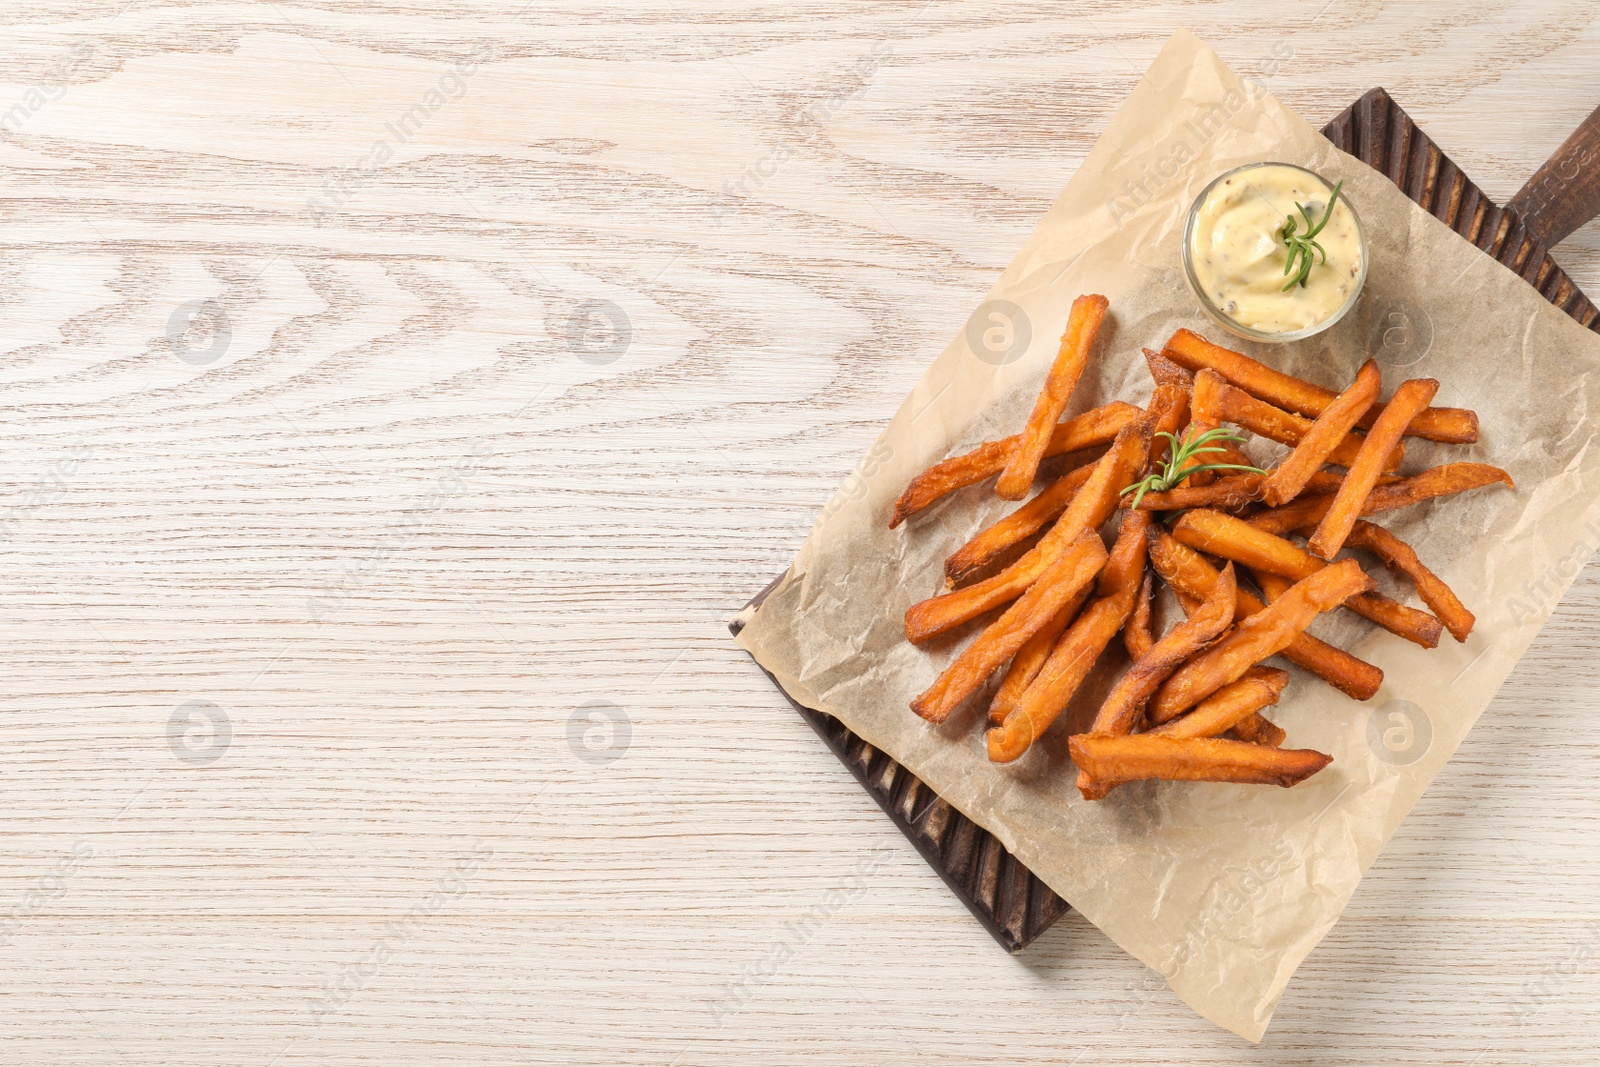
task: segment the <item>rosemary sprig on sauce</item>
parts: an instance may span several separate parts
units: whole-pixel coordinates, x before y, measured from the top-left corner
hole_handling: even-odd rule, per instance
[[[1208,463],[1186,468],[1187,464],[1197,456],[1208,453],[1221,453],[1227,451],[1217,441],[1240,443],[1245,439],[1224,428],[1216,428],[1196,436],[1192,429],[1181,442],[1174,434],[1163,431],[1155,436],[1167,438],[1171,443],[1168,457],[1161,469],[1122,490],[1121,497],[1131,492],[1136,494],[1128,508],[1137,509],[1146,492],[1165,492],[1174,488],[1189,476],[1203,471],[1230,470],[1262,474],[1267,472],[1253,466],[1228,463]]]
[[[1297,285],[1305,287],[1314,262],[1313,252],[1320,254],[1323,262],[1327,262],[1325,250],[1314,238],[1320,233],[1330,219],[1342,186],[1342,180],[1335,185],[1322,217],[1314,226],[1305,206],[1296,203],[1306,228],[1305,232],[1296,234],[1300,222],[1290,214],[1279,233],[1288,253],[1283,274],[1293,275],[1280,291],[1286,292]]]

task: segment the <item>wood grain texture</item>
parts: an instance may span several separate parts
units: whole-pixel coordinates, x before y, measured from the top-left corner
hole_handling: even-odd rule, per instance
[[[805,706],[783,690],[777,678],[763,671],[850,772],[974,916],[1006,950],[1015,953],[1025,949],[1070,909],[1068,904],[1019,860],[994,836],[963,814],[886,753],[867,743],[830,714]],[[750,610],[758,607],[783,579],[781,574],[748,603],[729,625],[735,637],[743,630]]]
[[[1600,573],[1586,569],[1533,650],[1291,986],[1265,1044],[1253,1049],[1201,1021],[1074,914],[1014,960],[989,938],[725,634],[726,616],[790,558],[821,505],[1014,251],[1174,27],[1185,24],[1315,123],[1381,83],[1496,201],[1511,196],[1600,99],[1600,15],[1589,2],[1251,4],[709,3],[437,5],[26,1],[5,6],[0,44],[0,325],[0,632],[6,647],[0,867],[0,1056],[7,1064],[558,1064],[935,1063],[1590,1064],[1600,1031],[1600,802],[1593,791]],[[1553,253],[1580,287],[1600,292],[1600,237],[1591,223]]]

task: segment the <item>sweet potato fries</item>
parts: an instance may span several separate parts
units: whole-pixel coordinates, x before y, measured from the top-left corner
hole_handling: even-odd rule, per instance
[[[1382,670],[1306,632],[1317,616],[1341,607],[1425,648],[1435,647],[1443,631],[1465,642],[1475,618],[1445,581],[1421,561],[1416,550],[1370,516],[1513,479],[1503,470],[1478,463],[1447,463],[1404,478],[1405,436],[1469,445],[1478,438],[1478,417],[1470,410],[1430,406],[1441,386],[1430,378],[1405,381],[1383,402],[1381,372],[1370,360],[1336,389],[1303,381],[1181,329],[1159,351],[1144,350],[1154,385],[1144,409],[1114,400],[1064,421],[1107,312],[1106,298],[1086,295],[1073,303],[1062,343],[1022,432],[936,464],[911,482],[888,516],[892,528],[947,495],[996,475],[995,495],[1020,501],[1039,480],[1037,494],[954,549],[944,565],[950,591],[912,605],[905,615],[906,635],[919,645],[987,616],[985,628],[911,704],[917,715],[941,724],[1000,675],[988,704],[986,750],[995,763],[1018,760],[1061,718],[1084,798],[1102,799],[1123,783],[1144,779],[1295,785],[1328,765],[1330,755],[1282,747],[1286,732],[1262,714],[1286,694],[1291,674],[1262,663],[1277,655],[1356,700],[1370,699],[1382,685]],[[1368,553],[1409,583],[1427,611],[1383,596],[1351,552]],[[1241,432],[1291,448],[1270,470],[1254,467]],[[1085,684],[1111,648],[1128,664],[1118,680]],[[1172,600],[1188,618],[1164,626]],[[1078,698],[1095,691],[1106,694],[1091,708]],[[1042,469],[1044,458],[1082,453]],[[1105,526],[1116,538],[1107,551]]]

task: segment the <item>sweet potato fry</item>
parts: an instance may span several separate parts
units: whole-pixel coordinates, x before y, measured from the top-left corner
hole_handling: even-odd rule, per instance
[[[1231,563],[1224,570],[1214,584],[1211,596],[1186,620],[1154,644],[1148,653],[1130,666],[1099,709],[1089,732],[1098,735],[1124,735],[1132,732],[1140,717],[1146,702],[1164,680],[1188,659],[1210,644],[1232,624],[1235,611],[1237,586]],[[1096,782],[1081,769],[1077,786],[1087,799],[1100,799],[1110,787]]]
[[[1251,515],[1246,521],[1254,528],[1277,536],[1282,536],[1303,528],[1314,527],[1325,514],[1333,499],[1333,493],[1307,494],[1279,507],[1266,509]]]
[[[1145,702],[1168,676],[1217,638],[1233,623],[1236,607],[1237,586],[1233,568],[1230,563],[1220,574],[1208,599],[1188,618],[1155,643],[1148,654],[1132,664],[1102,704],[1090,729],[1094,734],[1128,734],[1137,723]]]
[[[990,705],[988,716],[989,725],[1001,724],[1047,660],[1056,643],[1093,591],[1093,586],[1086,586],[1060,608],[1052,619],[1026,642],[1012,659]]]
[[[1181,510],[1198,507],[1208,507],[1232,511],[1259,500],[1267,476],[1246,472],[1227,476],[1205,485],[1182,484],[1171,490],[1145,493],[1138,503],[1138,510],[1153,511]],[[1190,484],[1199,476],[1190,477]]]
[[[1153,605],[1154,587],[1152,575],[1147,571],[1142,580],[1133,610],[1124,626],[1124,643],[1131,662],[1136,662],[1148,654],[1154,643],[1151,618]]]
[[[1397,442],[1413,416],[1424,410],[1437,392],[1440,383],[1432,379],[1411,379],[1402,383],[1376,421],[1327,512],[1307,544],[1312,554],[1326,560],[1335,557],[1362,511],[1367,498],[1376,484],[1383,460],[1393,442]],[[1273,504],[1286,502],[1282,500],[1268,500]]]
[[[1108,560],[1104,545],[1096,531],[1086,531],[1046,569],[1037,582],[948,666],[929,689],[911,701],[912,710],[929,722],[942,723],[961,702],[977,690],[999,666],[1008,660],[1076,594],[1090,585]]]
[[[1202,383],[1200,376],[1196,375],[1191,392],[1190,425],[1193,437],[1199,437],[1207,432],[1220,428],[1223,419],[1214,402],[1215,384],[1226,382],[1213,371],[1203,370],[1208,379]],[[1210,462],[1252,465],[1247,457],[1230,441],[1218,441],[1215,445],[1223,450],[1206,456],[1196,455],[1186,468],[1196,467]],[[1219,477],[1217,471],[1202,471],[1187,477],[1186,484],[1192,487],[1208,486]]]
[[[1090,294],[1078,297],[1072,304],[1067,325],[1057,354],[1021,436],[1021,441],[1009,458],[996,483],[995,493],[1003,498],[1017,500],[1026,495],[1035,477],[1038,467],[1046,452],[1053,428],[1064,410],[1087,364],[1090,350],[1097,336],[1108,307],[1108,300],[1103,296]]]
[[[1372,551],[1390,570],[1405,574],[1416,587],[1418,594],[1459,643],[1466,640],[1475,622],[1475,617],[1462,603],[1450,587],[1422,563],[1411,546],[1384,528],[1363,520],[1357,520],[1346,542],[1349,546]]]
[[[1255,743],[1270,744],[1275,747],[1282,744],[1285,737],[1284,731],[1257,715],[1258,723],[1245,720],[1233,727],[1232,733],[1240,739]],[[1290,580],[1272,573],[1251,571],[1246,572],[1263,591],[1269,603],[1275,601],[1292,587]]]
[[[1033,548],[996,575],[963,588],[913,604],[906,613],[905,624],[908,639],[919,644],[1019,597],[1084,529],[1096,530],[1105,523],[1116,509],[1119,494],[1143,466],[1149,445],[1150,420],[1145,416],[1138,422],[1125,426],[1104,456],[1095,464],[1087,481],[1054,526]]]
[[[1158,511],[1208,507],[1233,513],[1241,512],[1259,499],[1268,476],[1246,472],[1231,475],[1204,486],[1181,485],[1171,491],[1146,493],[1140,500],[1138,509]],[[1327,471],[1312,472],[1305,489],[1332,496],[1343,482],[1343,475]],[[1236,460],[1219,457],[1220,462],[1232,462]],[[1399,480],[1384,474],[1383,479]]]
[[[1224,441],[1220,442],[1223,452],[1215,456],[1215,462],[1235,463],[1246,466],[1255,466],[1249,456],[1236,444],[1230,441]]]
[[[1351,386],[1337,396],[1315,419],[1310,429],[1292,451],[1276,468],[1263,486],[1263,498],[1270,507],[1284,504],[1298,496],[1313,473],[1319,470],[1330,454],[1347,436],[1357,421],[1377,399],[1381,385],[1381,375],[1374,360],[1369,359],[1359,370]],[[1387,455],[1386,448],[1380,459]]]
[[[1149,720],[1156,724],[1168,721],[1242,675],[1260,661],[1286,648],[1318,615],[1373,587],[1373,582],[1353,560],[1345,560],[1321,568],[1300,581],[1275,602],[1239,623],[1231,634],[1181,667],[1164,682],[1147,705]]]
[[[1205,368],[1194,377],[1193,406],[1212,422],[1233,424],[1258,436],[1293,446],[1298,444],[1313,425],[1312,421],[1259,399],[1230,384],[1217,372]],[[1352,433],[1347,435],[1327,456],[1326,462],[1345,467],[1351,464],[1363,441],[1360,435]],[[1398,444],[1386,461],[1386,470],[1397,470],[1403,461],[1404,445]]]
[[[1263,708],[1276,703],[1287,685],[1289,678],[1288,673],[1275,668],[1253,667],[1237,680],[1224,686],[1186,713],[1148,731],[1150,735],[1176,737],[1210,737],[1217,736],[1249,719]]]
[[[1265,532],[1240,519],[1215,511],[1197,509],[1186,513],[1173,528],[1173,537],[1199,551],[1232,560],[1256,571],[1268,571],[1299,582],[1328,565],[1286,539]],[[1400,604],[1381,594],[1364,593],[1351,597],[1343,606],[1396,634],[1427,648],[1436,647],[1442,627],[1439,620],[1430,614]]]
[[[1131,614],[1145,572],[1147,561],[1147,534],[1153,523],[1153,517],[1144,514],[1121,511],[1115,544],[1106,565],[1099,575],[1096,592],[1099,597],[1125,595],[1128,600],[1127,613]]]
[[[1253,461],[1234,442],[1223,439],[1214,439],[1212,445],[1218,451],[1194,455],[1190,462],[1186,463],[1184,469],[1210,464],[1234,464],[1244,467],[1255,467]],[[1208,486],[1224,475],[1215,470],[1204,470],[1187,476],[1186,485],[1200,487]],[[1211,430],[1221,427],[1208,418],[1196,416],[1191,418],[1191,428],[1196,439]]]
[[[1152,420],[1152,444],[1142,476],[1148,474],[1164,461],[1170,446],[1163,433],[1179,436],[1188,424],[1193,377],[1185,370],[1153,350],[1145,348],[1143,352],[1155,384],[1150,401],[1146,405],[1147,416]]]
[[[1186,437],[1197,439],[1209,432],[1221,428],[1216,424],[1191,408],[1190,418],[1185,433]],[[1218,478],[1219,472],[1212,470],[1194,470],[1193,473],[1183,475],[1181,485],[1193,488],[1207,487]],[[1237,462],[1236,459],[1219,452],[1193,455],[1183,466],[1182,471],[1189,471],[1212,462]],[[1216,447],[1221,447],[1226,442],[1217,442]]]
[[[1175,423],[1179,425],[1179,430],[1166,430],[1178,437],[1183,427],[1188,426],[1188,394],[1184,393],[1176,405],[1168,405],[1172,398],[1162,396],[1163,388],[1159,386],[1149,409],[1153,431],[1165,429]],[[1171,448],[1169,440],[1152,433],[1152,443],[1145,469],[1141,472],[1141,476],[1149,474],[1164,466]]]
[[[914,478],[897,501],[889,525],[895,529],[907,518],[927,507],[951,492],[976,483],[1002,470],[1021,439],[1020,434],[984,443],[966,453],[940,462]],[[1145,415],[1140,408],[1117,400],[1055,425],[1045,452],[1046,458],[1107,444],[1113,440],[1121,429]]]
[[[1153,380],[1158,387],[1164,385],[1173,385],[1193,390],[1194,377],[1188,370],[1154,350],[1146,347],[1141,349]]]
[[[1312,473],[1300,497],[1326,495],[1331,495],[1336,492],[1343,479],[1342,475],[1332,471],[1324,470]]]
[[[1320,677],[1355,700],[1369,700],[1383,683],[1382,670],[1309,634],[1301,633],[1281,652],[1285,659]],[[1179,542],[1165,531],[1158,528],[1151,531],[1149,553],[1152,565],[1179,597],[1197,603],[1207,597],[1219,573],[1197,552]],[[1237,595],[1236,621],[1241,621],[1266,607],[1262,601],[1247,590],[1240,588]]]
[[[1430,500],[1496,484],[1503,484],[1514,489],[1514,482],[1507,472],[1492,465],[1468,462],[1459,462],[1440,465],[1396,482],[1389,482],[1382,478],[1368,496],[1362,508],[1362,515],[1371,515],[1402,508]],[[1321,515],[1312,521],[1319,522],[1333,503],[1330,499],[1324,506]],[[1297,529],[1309,524],[1302,523]]]
[[[1153,418],[1153,435],[1165,432],[1177,435],[1188,421],[1192,388],[1192,376],[1181,367],[1152,350],[1144,347],[1143,352],[1155,383],[1151,399],[1144,410]],[[1154,464],[1161,458],[1161,454],[1152,454],[1149,461]]]
[[[1364,516],[1405,507],[1431,499],[1498,483],[1514,485],[1506,472],[1490,465],[1474,463],[1453,463],[1439,466],[1390,484],[1380,484],[1371,491],[1362,509]],[[1319,486],[1317,491],[1324,495],[1304,496],[1283,506],[1258,513],[1249,519],[1250,524],[1266,532],[1281,535],[1317,525],[1326,514],[1333,501],[1334,486],[1331,491]]]
[[[1013,657],[989,707],[989,726],[997,726],[1004,721],[1050,656],[1051,650],[1082,607],[1091,590],[1085,589],[1070,601],[1037,633]],[[1130,614],[1122,629],[1122,636],[1131,662],[1144,655],[1156,641],[1150,635],[1150,602],[1155,598],[1155,584],[1147,570]]]
[[[1245,568],[1244,573],[1248,575],[1262,591],[1268,604],[1272,603],[1294,584],[1291,580],[1280,575],[1267,571]]]
[[[1271,368],[1239,353],[1214,344],[1186,329],[1179,329],[1167,343],[1163,355],[1194,372],[1208,366],[1245,392],[1310,418],[1317,416],[1335,399],[1335,393]],[[1429,408],[1413,419],[1406,431],[1407,435],[1451,443],[1474,443],[1478,436],[1478,419],[1473,411],[1455,408]],[[1382,405],[1374,405],[1358,425],[1369,426],[1381,410]]]
[[[1062,711],[1131,612],[1142,577],[1146,556],[1146,535],[1151,519],[1144,513],[1123,512],[1123,525],[1099,581],[1100,597],[1089,604],[1058,641],[1049,658],[1002,724],[989,730],[986,736],[990,760],[1007,763],[1021,756]]]
[[[1145,779],[1271,784],[1288,787],[1303,781],[1332,762],[1332,756],[1310,750],[1289,750],[1217,738],[1177,738],[1146,734],[1124,736],[1073,735],[1068,744],[1074,762],[1098,782],[1113,784]]]
[[[1261,590],[1267,603],[1273,603],[1293,586],[1293,581],[1280,575],[1265,571],[1259,571],[1245,568],[1244,573],[1248,575]]]
[[[979,572],[1063,513],[1093,471],[1092,464],[1075,469],[1053,483],[1015,511],[981,531],[945,560],[946,581],[953,586]]]
[[[1231,732],[1241,741],[1275,748],[1281,746],[1287,737],[1286,731],[1257,713],[1247,716],[1234,725]]]

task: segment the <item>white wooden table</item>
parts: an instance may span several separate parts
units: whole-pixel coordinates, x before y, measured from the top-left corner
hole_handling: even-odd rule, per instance
[[[1586,570],[1529,656],[1291,986],[1265,1044],[1254,1048],[1208,1025],[1074,914],[1018,959],[1002,953],[727,635],[725,618],[785,564],[828,494],[1013,253],[1173,28],[1185,24],[1315,123],[1382,83],[1495,198],[1505,200],[1600,98],[1600,11],[1593,2],[1135,4],[569,2],[447,5],[26,0],[0,12],[1,147],[0,620],[6,688],[0,731],[0,1062],[7,1064],[973,1064],[1594,1064],[1600,1039],[1599,571]],[[1557,252],[1578,283],[1600,295],[1600,232],[1591,224]]]

